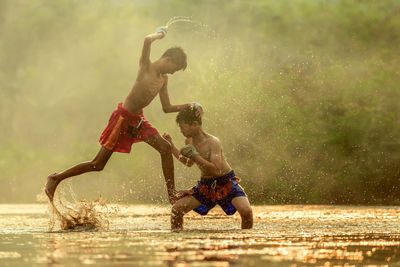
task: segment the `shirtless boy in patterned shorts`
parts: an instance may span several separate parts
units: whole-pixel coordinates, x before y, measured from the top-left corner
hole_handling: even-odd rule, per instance
[[[178,200],[172,207],[171,222],[171,230],[176,231],[183,230],[183,216],[187,213],[192,210],[202,215],[206,215],[208,211],[218,204],[224,211],[228,215],[233,215],[237,210],[241,217],[242,221],[241,225],[242,229],[248,229],[253,227],[253,217],[252,210],[246,195],[243,189],[239,184],[240,179],[236,175],[226,160],[222,148],[221,143],[218,138],[205,132],[202,127],[202,111],[200,104],[193,104],[179,111],[176,120],[182,133],[186,137],[185,146],[179,151],[173,143],[170,134],[164,134],[164,138],[171,143],[173,155],[181,162],[187,166],[197,165],[201,172],[201,178],[196,186],[189,190],[181,190],[182,194],[186,196]]]

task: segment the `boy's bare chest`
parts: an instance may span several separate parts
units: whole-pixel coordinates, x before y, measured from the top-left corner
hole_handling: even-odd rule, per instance
[[[210,145],[206,142],[201,143],[203,144],[194,144],[197,150],[203,158],[209,160],[211,155],[211,149]]]
[[[151,70],[147,70],[149,71],[140,71],[136,80],[136,86],[142,91],[146,91],[150,93],[158,93],[163,86],[165,82],[165,77],[162,76]]]
[[[149,88],[156,89],[160,90],[166,80],[162,77],[161,77],[154,75],[146,75],[143,80],[144,84],[147,84]]]
[[[136,91],[141,95],[146,98],[153,98],[159,93],[165,82],[165,80],[161,77],[153,76],[149,75],[145,75],[136,81],[136,83],[134,87],[136,87]]]
[[[156,75],[146,75],[140,81],[140,83],[143,88],[144,89],[150,92],[159,92],[160,90],[163,86],[165,81],[164,78],[155,76]]]

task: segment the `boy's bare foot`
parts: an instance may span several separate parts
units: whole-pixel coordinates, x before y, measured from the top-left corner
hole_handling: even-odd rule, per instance
[[[51,202],[53,201],[54,195],[56,188],[59,183],[60,182],[56,179],[57,173],[55,173],[48,176],[47,181],[45,188],[45,192]]]

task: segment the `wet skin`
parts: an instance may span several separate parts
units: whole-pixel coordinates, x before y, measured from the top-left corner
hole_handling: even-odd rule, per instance
[[[173,143],[170,134],[163,134],[164,138],[171,143],[173,155],[182,163],[189,167],[195,163],[201,171],[201,176],[204,178],[215,178],[229,173],[232,169],[225,158],[220,140],[216,137],[203,131],[201,124],[195,120],[192,124],[178,122],[182,134],[186,137],[185,143],[193,145],[200,154],[194,158],[188,159],[181,155],[179,151]],[[200,206],[201,204],[197,199],[189,194],[192,194],[191,190],[185,190],[181,193],[189,195],[178,200],[173,206],[171,212],[171,231],[179,231],[183,230],[183,216],[190,211]],[[242,220],[242,229],[249,229],[253,227],[253,215],[251,207],[247,197],[234,197],[232,203],[239,213]]]
[[[167,86],[168,82],[167,74],[172,74],[179,70],[178,66],[168,57],[163,57],[153,62],[150,61],[150,53],[151,43],[155,40],[163,38],[164,34],[160,33],[154,33],[145,37],[142,53],[139,64],[139,69],[136,80],[130,92],[123,103],[123,107],[135,114],[139,114],[145,107],[149,105],[154,98],[159,95],[161,100],[162,108],[165,113],[176,112],[187,106],[187,104],[179,105],[171,105],[169,98]],[[58,184],[64,179],[84,173],[103,170],[113,152],[101,147],[94,159],[90,161],[80,163],[60,173],[54,173],[48,176],[45,188],[45,192],[51,202],[52,201]],[[172,204],[183,195],[176,192],[174,182],[174,170],[173,161],[170,144],[158,134],[157,134],[144,141],[154,148],[160,153],[163,172],[165,178],[169,199]]]

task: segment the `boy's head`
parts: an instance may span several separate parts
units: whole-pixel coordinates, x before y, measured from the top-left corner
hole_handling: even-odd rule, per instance
[[[180,70],[185,70],[187,66],[187,57],[184,51],[181,47],[172,47],[165,51],[163,55],[162,54],[161,59],[164,59],[164,65],[163,72],[166,73],[172,74],[177,71]]]
[[[183,109],[179,112],[176,118],[176,121],[180,128],[182,133],[185,137],[191,137],[197,134],[200,129],[201,129],[202,124],[202,120],[201,113],[202,115],[202,110],[201,106],[197,106],[193,104],[190,104],[190,105]]]

